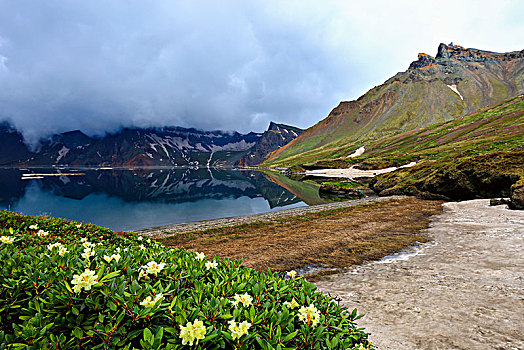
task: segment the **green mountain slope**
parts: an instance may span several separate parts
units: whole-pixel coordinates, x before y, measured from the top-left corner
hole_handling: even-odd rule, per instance
[[[419,54],[418,60],[412,63],[407,71],[398,73],[383,84],[372,89],[355,101],[342,102],[323,120],[305,131],[297,138],[285,146],[272,153],[266,158],[265,165],[286,166],[319,160],[348,156],[361,146],[365,148],[383,138],[422,127],[457,119],[492,104],[520,94],[524,93],[524,50],[507,53],[496,53],[472,49],[466,49],[460,46],[440,44],[436,58],[425,54]]]

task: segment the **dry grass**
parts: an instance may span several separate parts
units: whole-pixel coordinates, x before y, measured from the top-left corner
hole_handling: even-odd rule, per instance
[[[427,227],[430,216],[442,213],[441,201],[426,201],[411,197],[410,198],[324,211],[311,214],[281,218],[273,222],[256,223],[181,234],[160,240],[164,245],[181,247],[231,259],[243,259],[244,265],[261,270],[269,269],[282,271],[300,268],[306,265],[320,266],[330,268],[342,268],[368,260],[374,260],[403,249],[417,242],[424,242],[428,240],[421,231]]]

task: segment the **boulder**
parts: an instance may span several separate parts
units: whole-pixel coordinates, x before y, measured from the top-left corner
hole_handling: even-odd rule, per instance
[[[523,179],[513,184],[510,190],[510,200],[509,207],[512,209],[524,210],[524,179]]]

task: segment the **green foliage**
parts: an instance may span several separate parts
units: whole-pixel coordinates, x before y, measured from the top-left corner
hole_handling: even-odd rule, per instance
[[[300,277],[293,279],[271,271],[263,273],[242,266],[240,261],[219,260],[216,256],[208,260],[191,251],[175,248],[169,249],[152,240],[142,238],[133,233],[116,233],[102,227],[46,217],[32,217],[0,210],[0,236],[14,237],[14,243],[0,242],[0,349],[14,348],[27,349],[182,349],[192,347],[182,343],[182,328],[192,322],[196,325],[198,320],[203,322],[203,335],[194,339],[193,349],[337,349],[372,348],[364,331],[356,327],[357,313],[337,304],[334,299],[317,291],[315,286]],[[299,308],[288,308],[283,304],[294,300],[301,306],[313,305],[319,310],[319,322],[314,326],[299,319]],[[94,271],[92,285],[80,289],[72,281],[87,270]],[[238,338],[232,336],[230,321],[247,322],[252,326]],[[87,259],[81,257],[90,241],[95,255]],[[246,294],[253,299],[234,305],[235,297]],[[60,256],[57,247],[48,246],[59,242],[69,251]],[[157,264],[156,269],[145,267],[153,261]],[[36,234],[40,229],[49,234]],[[120,257],[109,261],[111,255]]]

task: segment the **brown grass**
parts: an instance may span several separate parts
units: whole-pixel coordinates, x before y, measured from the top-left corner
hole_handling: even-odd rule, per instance
[[[441,201],[426,201],[409,196],[409,198],[325,211],[304,215],[280,218],[277,222],[268,222],[249,224],[181,234],[160,240],[167,246],[178,246],[212,255],[217,255],[223,258],[236,259],[242,258],[245,266],[263,270],[269,269],[282,271],[295,269],[309,265],[331,268],[342,268],[368,260],[375,260],[392,253],[404,249],[417,242],[424,242],[429,239],[420,231],[428,227],[429,216],[442,213]]]

